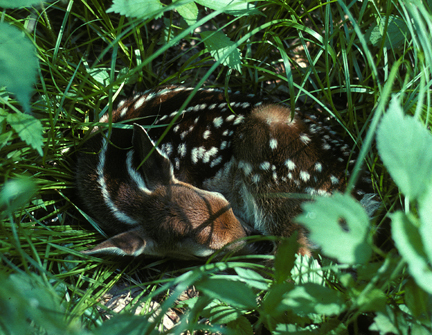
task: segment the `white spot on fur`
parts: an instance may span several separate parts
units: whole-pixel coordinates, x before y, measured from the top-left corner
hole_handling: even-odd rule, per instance
[[[223,119],[220,115],[219,117],[214,118],[213,123],[215,128],[217,128],[221,127],[221,126],[223,123]]]
[[[185,157],[187,152],[187,150],[186,143],[180,143],[178,147],[178,153],[180,156],[181,157]]]
[[[236,116],[235,114],[231,114],[225,119],[228,123],[229,122],[233,121]]]
[[[301,179],[306,182],[310,179],[310,174],[308,172],[304,171],[300,171],[300,179]]]
[[[129,109],[126,107],[122,109],[120,113],[120,117],[123,118],[124,118]]]
[[[161,145],[161,150],[166,153],[167,156],[170,156],[172,154],[173,148],[171,143],[165,143]]]
[[[243,170],[245,175],[246,176],[247,176],[252,172],[253,168],[251,164],[247,162],[240,160],[238,163],[238,168]]]
[[[214,147],[213,147],[206,151],[204,152],[203,157],[203,163],[209,163],[212,156],[215,156],[218,152],[218,148]]]
[[[323,168],[321,163],[317,162],[316,164],[315,162],[315,171],[320,172],[322,172],[322,168]]]
[[[270,169],[270,163],[268,162],[262,162],[259,166],[261,170],[262,170],[266,171]]]
[[[191,157],[192,163],[196,164],[203,156],[205,151],[206,151],[205,147],[201,146],[202,147],[196,147],[192,149],[191,153]]]
[[[146,99],[146,96],[142,96],[140,99],[135,102],[134,107],[135,109],[139,109],[144,103]]]
[[[244,116],[240,115],[239,116],[238,115],[233,123],[235,125],[237,125],[244,122]]]
[[[271,138],[269,142],[269,145],[272,150],[275,150],[277,148],[278,142],[276,139],[272,138]]]
[[[212,168],[220,164],[221,164],[221,163],[223,159],[223,157],[222,156],[218,156],[218,157],[212,160],[210,164],[211,169]]]
[[[210,137],[211,133],[211,131],[209,130],[205,130],[203,134],[203,138],[206,140]]]
[[[221,150],[224,150],[227,146],[227,141],[222,141],[220,147]]]
[[[333,175],[330,175],[330,179],[332,184],[334,185],[339,184],[339,179]]]
[[[311,140],[311,139],[307,134],[301,133],[299,137],[302,142],[307,145]]]
[[[296,168],[296,164],[292,161],[293,160],[287,159],[284,164],[285,164],[288,169],[291,170],[295,169]]]

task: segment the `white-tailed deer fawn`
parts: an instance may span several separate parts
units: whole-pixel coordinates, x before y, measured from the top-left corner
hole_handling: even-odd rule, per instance
[[[259,245],[247,243],[241,238],[258,233],[269,235],[288,236],[298,228],[301,243],[307,244],[305,232],[291,221],[299,213],[302,200],[298,197],[267,196],[273,193],[305,193],[311,195],[328,195],[337,190],[344,190],[347,176],[346,169],[354,161],[348,162],[351,148],[339,139],[333,131],[316,117],[296,111],[293,119],[289,108],[253,96],[231,93],[227,102],[222,91],[201,88],[184,110],[179,110],[191,92],[191,88],[172,86],[140,94],[122,104],[112,114],[112,122],[133,125],[132,129],[102,127],[88,142],[78,159],[76,177],[78,194],[87,213],[95,219],[103,229],[114,236],[87,253],[108,253],[120,255],[138,255],[142,254],[182,258],[207,257],[228,244],[228,251],[256,252]],[[155,145],[170,122],[178,115],[177,119],[156,149]],[[100,122],[108,123],[110,115],[105,115]],[[359,197],[365,195],[358,190]]]

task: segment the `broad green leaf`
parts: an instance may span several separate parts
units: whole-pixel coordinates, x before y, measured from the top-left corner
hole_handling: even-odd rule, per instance
[[[260,290],[264,290],[268,289],[268,284],[269,286],[268,280],[267,280],[258,273],[257,272],[250,269],[240,268],[242,267],[236,267],[235,270],[238,275],[240,281],[241,281],[247,284],[251,287],[256,288]]]
[[[7,277],[0,273],[0,282],[2,283],[0,287],[0,323],[2,326],[1,334],[33,334],[37,333],[52,334],[71,334],[64,320],[64,311],[60,304],[60,299],[50,287],[45,285],[39,276],[32,274],[15,273]],[[35,332],[36,327],[41,327],[46,331]]]
[[[244,0],[195,0],[196,3],[214,10],[220,10],[224,12],[235,16],[260,14],[260,12],[255,9],[255,5],[251,2],[248,2]]]
[[[34,47],[30,40],[26,38],[20,30],[6,23],[0,22],[0,86],[6,86],[8,91],[14,94],[23,107],[26,112],[30,112],[30,98],[36,79],[38,64]]]
[[[41,122],[37,119],[30,115],[21,113],[10,113],[7,117],[7,121],[15,132],[18,134],[21,139],[38,151],[38,152],[43,157],[42,145],[43,147],[43,128]]]
[[[263,311],[261,314],[267,315],[272,317],[276,317],[282,313],[285,313],[284,306],[281,305],[284,295],[295,287],[293,283],[288,282],[284,282],[279,284],[275,283],[269,290],[268,294],[264,298],[262,303],[262,307]]]
[[[41,3],[41,0],[0,0],[0,8],[14,8],[29,7],[33,6],[38,5]],[[49,0],[43,1],[46,2],[50,2]]]
[[[240,317],[243,314],[236,309],[230,306],[219,304],[218,305],[210,304],[204,309],[200,315],[201,316],[208,319],[213,324],[225,324],[229,322],[233,321]]]
[[[196,283],[197,289],[213,299],[218,299],[223,302],[234,307],[242,308],[247,309],[256,307],[256,298],[255,294],[252,289],[248,286],[241,282],[235,281],[231,281],[226,279],[210,278],[204,278],[204,279]]]
[[[239,335],[253,335],[254,333],[253,329],[251,324],[247,318],[243,316],[241,316],[227,324],[227,328],[233,331],[234,334]]]
[[[404,20],[397,16],[391,15],[388,21],[388,25],[385,37],[384,34],[385,30],[386,18],[384,17],[380,18],[379,22],[370,27],[366,35],[366,39],[374,46],[378,46],[382,43],[382,39],[385,38],[384,46],[390,48],[397,48],[402,46],[406,40],[408,42],[409,31],[407,26]]]
[[[432,136],[423,125],[412,117],[405,116],[398,100],[395,97],[391,102],[388,111],[383,117],[380,125],[377,131],[377,143],[378,151],[386,167],[394,180],[404,194],[411,200],[417,199],[425,192],[426,188],[432,181],[432,149]]]
[[[374,312],[386,310],[385,309],[387,299],[386,295],[379,289],[373,289],[364,294],[362,294],[358,297],[357,302],[358,308],[363,312]]]
[[[320,197],[314,202],[308,202],[303,205],[303,213],[295,219],[296,221],[305,226],[310,232],[310,239],[321,247],[324,254],[337,260],[342,263],[354,264],[359,263],[366,263],[369,259],[371,255],[371,246],[368,238],[368,234],[370,227],[368,217],[363,207],[350,196],[336,193],[331,197]]]
[[[277,252],[275,256],[274,269],[274,278],[276,283],[281,283],[288,279],[291,275],[291,272],[294,267],[294,265],[296,258],[296,253],[298,252],[299,246],[297,241],[298,233],[294,233],[289,239],[285,239],[278,245]]]
[[[10,214],[28,204],[28,203],[36,192],[37,188],[35,182],[29,177],[23,177],[18,178],[9,180],[4,183],[0,191],[0,217]]]
[[[143,19],[149,18],[161,11],[164,7],[162,3],[158,0],[114,0],[112,6],[107,10],[107,14],[108,13],[112,12],[129,17],[137,17]],[[154,18],[160,17],[163,14],[161,13]]]
[[[421,288],[430,294],[432,294],[432,269],[426,255],[421,237],[419,232],[417,219],[411,215],[406,215],[402,212],[398,211],[391,216],[392,220],[392,237],[399,252],[404,259],[408,264],[408,269],[416,282]]]
[[[345,306],[341,293],[320,285],[311,283],[307,283],[296,287],[284,295],[282,303],[285,307],[290,309],[297,314],[304,315],[310,313],[314,313],[328,315],[335,315],[340,313],[344,310]]]
[[[324,275],[321,264],[318,260],[313,257],[306,255],[302,255],[296,254],[294,265],[291,271],[291,275],[292,279],[297,284],[301,284],[311,282],[317,284],[323,285],[325,282]]]
[[[430,263],[432,264],[432,183],[429,183],[428,187],[426,191],[419,201],[419,212],[421,223],[419,229],[423,243],[424,247]]]
[[[196,23],[197,21],[198,13],[198,9],[197,5],[193,2],[192,2],[176,7],[177,12],[181,15],[188,25],[190,26]],[[178,0],[177,0],[173,2],[180,1]]]
[[[227,66],[240,72],[241,74],[241,57],[240,52],[238,48],[234,49],[228,56],[227,54],[228,50],[234,43],[223,33],[219,31],[217,32],[205,31],[200,34],[202,38],[207,49],[214,58],[218,61],[222,59],[221,63]]]
[[[374,318],[374,322],[369,328],[369,330],[376,331],[380,334],[408,334],[408,327],[406,319],[400,311],[396,312],[387,304],[386,312],[378,312],[376,317]]]
[[[432,295],[428,294],[421,288],[416,284],[414,280],[410,278],[406,285],[404,286],[405,292],[404,296],[405,302],[407,306],[410,310],[414,317],[426,316],[429,320],[431,318],[432,306]]]

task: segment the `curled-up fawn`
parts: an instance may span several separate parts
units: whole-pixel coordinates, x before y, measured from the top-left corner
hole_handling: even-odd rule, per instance
[[[170,86],[146,92],[122,103],[112,114],[112,122],[127,124],[131,127],[100,127],[85,145],[77,160],[76,181],[78,195],[86,212],[98,222],[112,237],[86,253],[92,254],[141,255],[166,256],[185,259],[197,257],[207,257],[223,247],[228,251],[254,253],[262,250],[262,243],[245,243],[244,237],[257,234],[288,236],[295,230],[299,230],[299,242],[308,245],[305,231],[291,220],[301,211],[301,198],[295,197],[265,196],[274,193],[304,193],[310,195],[330,195],[333,191],[346,189],[346,167],[352,165],[350,158],[350,147],[316,116],[295,111],[293,118],[290,108],[249,95],[230,93],[228,102],[222,91],[211,89],[199,89],[185,109],[179,109],[192,91],[190,87]],[[175,117],[174,123],[156,147],[156,143]],[[354,195],[365,199],[370,196],[357,189]],[[110,118],[107,113],[100,121],[107,124]]]

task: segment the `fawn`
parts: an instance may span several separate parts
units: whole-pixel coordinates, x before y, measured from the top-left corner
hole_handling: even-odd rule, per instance
[[[347,179],[346,167],[352,164],[350,147],[316,116],[303,114],[297,109],[292,119],[291,110],[283,105],[251,95],[230,93],[228,102],[222,91],[206,88],[198,90],[184,110],[179,109],[193,89],[179,86],[169,86],[146,92],[120,104],[112,114],[112,122],[131,125],[125,128],[97,128],[77,160],[76,182],[78,194],[87,213],[98,221],[101,227],[114,236],[86,253],[92,254],[141,255],[166,256],[185,259],[197,257],[207,257],[223,247],[228,251],[253,253],[263,246],[245,242],[244,237],[257,234],[287,236],[299,229],[299,243],[308,246],[306,232],[291,221],[300,212],[302,200],[298,197],[265,196],[272,193],[305,193],[311,195],[329,195],[336,190],[344,190]],[[168,125],[177,116],[176,122],[156,147],[157,142]],[[369,195],[357,189],[356,197],[368,199]],[[110,116],[105,114],[99,122],[108,124]]]

